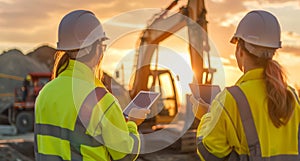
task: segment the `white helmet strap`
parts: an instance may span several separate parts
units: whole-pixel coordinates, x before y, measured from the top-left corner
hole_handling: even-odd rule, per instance
[[[68,53],[70,57],[70,58],[75,59],[77,59],[83,57],[87,55],[91,52],[92,48],[92,46],[88,46],[88,47],[75,51],[69,51]]]
[[[90,54],[90,53],[92,49],[92,45],[90,46],[89,46],[83,49],[80,49],[76,57],[76,58],[80,58],[86,56],[86,55]]]
[[[274,48],[270,48],[258,46],[255,45],[255,46],[249,43],[245,42],[244,41],[245,48],[252,54],[260,58],[270,59],[274,56],[276,49]]]

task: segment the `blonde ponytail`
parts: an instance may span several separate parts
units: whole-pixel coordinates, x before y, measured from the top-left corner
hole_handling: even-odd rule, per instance
[[[50,79],[53,79],[57,77],[60,73],[66,69],[69,63],[69,59],[70,59],[68,54],[65,53],[67,52],[61,51],[57,51],[55,54],[55,60],[52,72],[52,78]],[[64,66],[64,68],[61,67]]]
[[[294,110],[295,104],[295,102],[293,94],[288,88],[288,86],[286,80],[286,76],[283,71],[282,68],[278,62],[274,60],[270,59],[268,60],[267,61],[266,66],[264,71],[266,84],[268,101],[268,110],[269,116],[275,126],[278,128],[283,125],[286,125],[290,118]]]

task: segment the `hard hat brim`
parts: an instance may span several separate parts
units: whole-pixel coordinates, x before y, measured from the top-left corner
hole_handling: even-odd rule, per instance
[[[103,37],[99,40],[103,41],[110,40],[109,37],[103,36],[105,37]]]
[[[57,42],[57,46],[56,50],[64,51],[68,51],[73,50],[82,49],[87,47],[91,45],[93,43],[89,44],[82,44],[79,48],[75,47],[71,47],[67,48],[65,47],[61,47],[59,46],[59,42]],[[110,40],[109,37],[103,36],[105,37],[101,37],[100,39],[97,40],[101,41],[105,41]]]
[[[232,37],[230,41],[230,43],[235,44],[237,44],[238,40],[238,38],[236,37]]]

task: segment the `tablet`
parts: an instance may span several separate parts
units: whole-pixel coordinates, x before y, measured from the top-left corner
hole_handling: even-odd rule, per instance
[[[221,90],[219,86],[215,85],[197,84],[190,83],[189,85],[193,95],[196,99],[198,99],[200,98],[206,102],[206,103],[211,104],[212,101]]]
[[[158,98],[160,95],[161,94],[157,92],[147,91],[140,91],[134,98],[126,107],[123,111],[124,114],[127,115],[128,115],[131,109],[135,107],[136,108],[144,108],[149,109]]]

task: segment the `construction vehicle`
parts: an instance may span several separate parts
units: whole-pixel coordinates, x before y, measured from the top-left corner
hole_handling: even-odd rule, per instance
[[[156,130],[170,127],[171,131],[170,134],[174,133],[174,127],[169,123],[176,124],[173,120],[185,115],[189,110],[191,114],[191,109],[186,109],[184,114],[180,114],[180,108],[183,108],[178,99],[178,95],[175,83],[176,80],[169,69],[165,69],[157,68],[157,64],[151,66],[151,60],[160,43],[178,31],[185,27],[188,27],[189,50],[191,61],[191,67],[194,72],[195,84],[212,84],[213,75],[216,70],[211,67],[209,53],[210,48],[208,42],[206,12],[204,0],[188,0],[186,6],[182,6],[177,13],[168,16],[168,12],[178,4],[178,0],[175,0],[164,10],[159,14],[155,15],[154,19],[148,25],[146,29],[142,33],[139,40],[136,56],[136,63],[134,67],[135,75],[131,82],[130,96],[132,98],[137,95],[140,90],[157,90],[162,93],[161,99],[159,101],[160,111],[156,116],[144,122],[140,127],[141,131],[145,133],[150,133]],[[184,128],[179,130],[179,133],[185,130],[189,132],[184,133],[180,140],[180,151],[194,151],[196,147],[195,135],[197,123],[193,123]],[[164,95],[163,89],[166,83],[172,88],[168,94]],[[204,52],[207,54],[208,62],[208,68],[204,67],[204,60],[203,56]],[[151,145],[145,145],[145,147],[151,147]],[[162,141],[159,141],[154,144],[158,144]],[[191,106],[188,102],[186,106]]]
[[[9,121],[10,126],[16,127],[18,133],[23,133],[33,131],[34,119],[34,108],[35,100],[39,92],[42,88],[51,78],[51,73],[28,73],[25,79],[23,77],[23,85],[20,87],[16,87],[14,93],[14,102],[8,106],[4,110],[3,108],[3,113],[7,115],[8,123]],[[7,126],[6,127],[8,129],[12,129]]]

